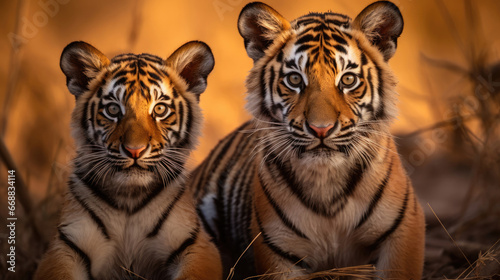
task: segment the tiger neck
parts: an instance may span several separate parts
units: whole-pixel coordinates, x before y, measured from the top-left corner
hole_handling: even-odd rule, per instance
[[[98,203],[103,202],[111,208],[117,210],[128,213],[130,215],[135,214],[145,207],[161,193],[168,192],[177,193],[183,191],[183,182],[185,179],[184,169],[177,169],[169,178],[168,182],[162,181],[159,176],[153,175],[152,180],[142,183],[128,184],[121,174],[117,173],[95,181],[95,172],[84,172],[76,169],[71,177],[70,186],[70,191],[73,195],[81,197],[89,203]]]
[[[381,145],[369,148],[370,151],[365,158],[348,157],[345,161],[341,162],[329,160],[325,158],[318,159],[293,156],[286,158],[273,157],[269,156],[265,159],[267,168],[259,172],[268,172],[279,182],[286,185],[300,200],[303,204],[315,212],[327,217],[333,217],[338,211],[339,207],[332,207],[336,202],[341,201],[353,194],[360,184],[365,175],[374,171],[378,165],[382,166],[389,151],[384,145],[388,145],[392,139],[389,135],[381,141]],[[342,202],[337,206],[342,207]]]

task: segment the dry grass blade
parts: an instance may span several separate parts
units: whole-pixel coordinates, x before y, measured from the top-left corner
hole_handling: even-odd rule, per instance
[[[465,254],[450,234],[435,212],[432,207],[431,207],[429,203],[427,203],[428,206],[442,227],[445,231],[448,236],[452,241],[455,246],[456,246],[463,256],[469,265],[469,266],[472,265]]]
[[[235,268],[237,264],[238,264],[241,259],[249,249],[252,245],[262,233],[263,232],[259,232],[250,243],[242,253],[239,257],[235,263],[231,268],[229,273],[226,279],[227,280],[231,280],[234,275]]]
[[[338,268],[312,273],[307,275],[290,278],[290,280],[297,280],[320,279],[328,279],[332,280],[339,279],[342,277],[354,277],[361,280],[365,279],[367,280],[380,279],[384,279],[374,274],[377,272],[373,265],[368,264],[366,265],[353,266],[349,267]],[[277,272],[267,273],[246,278],[244,280],[255,279],[267,279],[266,277],[286,274],[296,272],[302,271],[305,269],[298,269],[294,270],[290,269],[290,270],[282,272]]]
[[[439,0],[435,2],[437,6],[441,11],[442,16],[446,24],[447,24],[451,34],[456,43],[464,55],[467,57],[468,53],[465,45],[458,32],[459,29],[457,27],[449,11],[446,6],[442,0]]]
[[[339,279],[339,277],[356,277],[356,279],[383,279],[375,275],[376,269],[371,265],[359,265],[361,266],[356,266],[340,268],[333,269],[314,273],[310,274],[306,276],[302,276],[293,278],[292,280],[302,280],[323,278],[328,279]]]
[[[500,264],[500,262],[497,258],[498,256],[498,252],[494,252],[494,249],[497,244],[499,244],[500,240],[499,238],[484,254],[480,254],[480,255],[477,260],[473,263],[456,278],[459,279],[468,271],[469,271],[464,277],[464,279],[468,279],[468,278],[472,272],[473,273],[478,266],[479,263],[483,263],[486,261],[491,260],[489,261],[494,261]]]
[[[32,215],[32,206],[33,204],[30,198],[27,186],[20,173],[16,171],[16,195],[20,203],[24,210],[25,214],[28,218],[33,230],[33,232],[36,238],[40,238],[40,232],[37,227],[36,223]],[[7,169],[19,171],[18,170],[3,140],[0,137],[0,158],[6,165]]]
[[[466,116],[454,117],[449,119],[434,123],[434,124],[428,127],[423,128],[401,136],[401,138],[410,138],[428,131],[431,131],[440,128],[455,125],[459,122],[465,122],[473,120],[476,116],[477,115],[470,115]]]
[[[144,280],[149,280],[137,274],[126,268],[122,266],[119,268],[121,268],[126,271],[128,271],[126,272],[134,276]]]

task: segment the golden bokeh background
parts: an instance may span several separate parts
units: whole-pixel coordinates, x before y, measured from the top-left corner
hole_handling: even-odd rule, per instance
[[[201,105],[205,118],[203,133],[199,147],[192,156],[191,168],[200,162],[221,138],[251,116],[244,110],[245,98],[244,80],[253,63],[245,51],[236,24],[239,13],[249,0],[187,0],[183,1],[137,0],[110,1],[44,0],[0,1],[0,35],[0,132],[11,157],[29,189],[25,190],[34,208],[43,212],[50,208],[59,209],[60,199],[51,199],[63,193],[74,150],[69,128],[71,112],[74,106],[74,98],[65,88],[65,78],[59,68],[59,58],[64,46],[73,41],[80,40],[88,42],[110,57],[126,52],[155,54],[166,58],[179,46],[190,40],[202,40],[210,46],[215,57],[215,67],[208,79],[208,88],[201,98]],[[476,113],[480,105],[469,92],[477,89],[477,73],[487,73],[480,77],[496,91],[500,86],[494,78],[500,76],[490,67],[500,62],[500,2],[496,0],[461,1],[451,0],[394,0],[401,10],[405,23],[404,31],[398,42],[398,50],[389,63],[399,79],[400,116],[393,126],[393,132],[401,136],[400,141],[402,157],[409,168],[423,205],[430,201],[436,211],[444,216],[464,214],[453,207],[472,194],[469,188],[474,178],[472,159],[452,155],[465,152],[449,141],[454,134],[447,130],[448,140],[438,141],[427,133],[411,133],[431,127],[446,127],[449,118],[455,116],[459,107]],[[264,1],[290,20],[309,12],[333,11],[355,17],[372,0],[320,0],[298,1],[271,0]],[[481,121],[473,120],[467,128],[481,141],[485,142],[481,129]],[[4,192],[6,179],[4,162],[1,162],[0,191]],[[1,218],[4,214],[6,198],[0,194]],[[45,244],[53,230],[43,234],[41,243]],[[48,223],[40,222],[38,227],[49,227],[55,224],[51,219]],[[493,158],[493,163],[481,168],[497,168],[497,158]],[[499,155],[498,142],[495,150],[486,150],[487,154]],[[463,172],[455,167],[469,161]],[[445,177],[437,171],[441,168],[448,170]],[[494,135],[498,141],[498,130],[493,130]],[[494,103],[493,99],[485,103]]]

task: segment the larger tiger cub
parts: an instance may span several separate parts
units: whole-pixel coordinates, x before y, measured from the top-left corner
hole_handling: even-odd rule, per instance
[[[215,63],[210,49],[205,43],[192,41],[181,46],[167,60],[148,54],[126,54],[117,56],[110,60],[95,48],[85,42],[73,42],[63,50],[60,66],[67,78],[68,89],[77,98],[72,118],[72,130],[76,145],[77,155],[73,162],[74,171],[69,180],[69,188],[57,235],[39,266],[35,279],[43,280],[118,279],[222,279],[222,268],[219,254],[217,249],[201,226],[190,190],[185,186],[184,165],[188,155],[196,144],[202,118],[198,103],[199,95],[205,90],[207,77]]]
[[[286,279],[334,268],[373,263],[383,279],[420,279],[423,266],[424,238],[424,216],[409,179],[402,165],[389,127],[396,114],[396,80],[387,63],[395,52],[398,38],[402,32],[403,20],[398,8],[390,2],[382,1],[368,6],[353,20],[344,15],[333,13],[311,13],[290,22],[264,3],[251,3],[244,7],[239,17],[238,27],[248,54],[255,63],[247,79],[248,101],[247,107],[254,117],[221,141],[202,164],[196,169],[190,182],[199,200],[199,208],[204,224],[232,265],[255,236],[261,234],[252,247],[256,270],[247,273],[267,274],[269,279]],[[236,267],[236,274],[248,264],[239,263]]]

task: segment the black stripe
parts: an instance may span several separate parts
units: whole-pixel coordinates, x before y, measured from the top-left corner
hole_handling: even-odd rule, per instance
[[[70,186],[69,186],[71,194],[72,194],[75,199],[81,206],[84,210],[88,212],[91,218],[96,224],[97,226],[101,231],[105,238],[109,240],[111,238],[110,237],[104,224],[102,221],[95,213],[77,194],[75,190],[75,187],[74,182],[70,182]]]
[[[182,101],[179,101],[178,106],[179,125],[179,128],[178,132],[181,136],[182,135],[182,131],[184,123],[184,105]],[[177,146],[183,146],[186,144],[184,143],[181,145],[180,144]],[[188,128],[186,124],[187,129],[189,129],[189,126]],[[187,135],[187,132],[186,134],[183,135]],[[186,139],[187,137],[183,138]]]
[[[89,122],[90,122],[92,127],[91,128],[92,132],[96,132],[95,121],[96,103],[94,102],[92,102],[90,106],[90,113],[88,117]],[[98,136],[94,135],[94,141],[98,142],[96,141],[99,141],[96,139],[97,137]],[[88,131],[85,131],[85,133],[88,133]],[[99,125],[101,125],[100,123]]]
[[[116,73],[113,78],[116,79],[116,78],[126,76],[128,74],[133,74],[132,71],[130,71],[125,69],[123,70],[122,70]]]
[[[99,98],[101,98],[103,93],[103,91],[102,87],[99,87],[96,93],[96,96]]]
[[[284,53],[283,52],[282,48],[276,57],[276,59],[278,62],[282,62]]]
[[[297,197],[302,204],[315,213],[321,215],[325,216],[329,216],[327,211],[321,204],[321,206],[315,203],[310,202],[303,192],[298,183],[289,165],[281,161],[278,157],[271,153],[269,157],[273,160],[266,160],[266,165],[269,170],[274,169],[278,171],[279,175],[285,184],[291,189],[293,194]],[[269,153],[269,151],[266,152]]]
[[[183,170],[183,166],[179,166],[179,167],[172,170],[171,169],[171,173],[174,175],[168,177],[169,181],[165,182],[165,185],[163,183],[159,182],[154,185],[153,184],[152,190],[135,208],[129,209],[128,208],[128,213],[130,214],[134,214],[143,208],[158,195],[161,191],[165,189],[165,186],[168,186],[171,182],[175,180],[181,174]]]
[[[92,193],[110,206],[115,209],[121,210],[125,210],[129,214],[134,214],[140,210],[144,207],[164,189],[164,185],[160,182],[156,182],[151,188],[151,192],[139,203],[133,208],[118,205],[116,201],[106,193],[102,191],[103,187],[97,184],[93,184],[90,180],[93,176],[94,172],[87,174],[84,172],[75,172],[76,175]],[[183,165],[170,171],[174,174],[170,178],[169,176],[169,181],[164,183],[167,185],[171,182],[175,180],[181,174],[183,170]]]
[[[126,84],[124,83],[127,81],[127,77],[123,77],[119,79],[114,83],[113,87],[116,87],[118,85]]]
[[[304,44],[297,48],[297,50],[295,52],[296,54],[302,52],[307,51],[311,49],[316,47],[316,44]]]
[[[250,120],[242,125],[233,132],[225,137],[224,139],[220,140],[216,147],[210,153],[206,159],[203,163],[203,167],[200,171],[196,170],[197,176],[196,184],[197,184],[196,188],[196,192],[199,193],[206,184],[209,179],[215,174],[213,173],[209,175],[207,172],[217,169],[218,166],[221,159],[225,154],[228,149],[224,150],[218,151],[217,155],[212,163],[209,162],[209,159],[214,158],[217,150],[217,147],[221,146],[221,143],[227,143],[230,145],[240,130],[244,129],[244,128],[250,124]],[[213,169],[214,163],[217,163]],[[225,144],[223,147],[227,146]]]
[[[245,137],[242,134],[235,148],[235,151],[231,156],[226,162],[224,167],[220,174],[220,175],[217,181],[217,185],[218,189],[223,189],[227,184],[227,180],[234,166],[241,157],[241,156],[246,150],[246,146],[250,141],[251,137]],[[235,188],[232,183],[227,185],[233,186],[229,190],[229,194],[226,196],[220,196],[227,199],[222,201],[226,209],[225,214],[229,222],[231,218],[232,207],[232,203],[231,199],[233,195]],[[231,224],[230,222],[225,223],[223,228],[224,232],[230,232]]]
[[[217,223],[218,231],[220,234],[219,238],[221,238],[221,240],[225,240],[225,234],[224,230],[226,227],[226,217],[224,209],[224,200],[225,196],[224,191],[224,185],[220,183],[221,181],[220,177],[217,177],[215,181],[217,184],[217,191],[216,198],[217,196],[216,205],[216,210],[218,218]],[[221,150],[217,156],[212,164],[213,167],[211,169],[212,172],[217,171],[222,160],[226,155],[230,147],[234,144],[234,139],[241,133],[238,129],[237,131],[233,132],[229,139],[225,142]],[[224,174],[228,172],[225,167],[221,174],[225,176]]]
[[[311,34],[308,34],[304,35],[298,39],[297,40],[295,43],[297,45],[305,43],[309,41],[312,41],[316,39],[317,40],[318,39],[316,36],[316,38],[312,35]]]
[[[369,90],[370,94],[370,98],[369,105],[365,107],[369,110],[369,112],[371,107],[371,112],[373,112],[373,105],[374,97],[373,99],[374,92],[374,88],[372,78],[373,80],[371,72],[372,68],[369,68],[368,71],[367,78],[368,84],[370,88]],[[374,118],[376,117],[374,116],[373,116]]]
[[[84,183],[85,186],[91,190],[92,194],[96,196],[113,208],[115,209],[119,209],[119,206],[115,203],[117,202],[100,190],[102,188],[99,186],[94,186],[97,184],[93,184],[90,180],[93,176],[93,172],[90,174],[85,174],[86,172],[84,171],[82,172],[76,172],[75,174],[78,178],[80,180]]]
[[[85,131],[85,135],[87,142],[88,143],[93,143],[91,139],[88,136],[88,122],[89,120],[87,116],[88,114],[88,107],[90,102],[87,100],[88,101],[84,102],[80,124],[83,129],[84,133]]]
[[[407,179],[407,184],[405,196],[402,207],[400,208],[398,217],[395,219],[391,227],[378,238],[373,244],[368,247],[372,251],[378,249],[381,244],[399,227],[404,217],[407,208],[409,192],[409,179]]]
[[[301,237],[309,240],[309,238],[292,223],[281,209],[274,199],[271,196],[268,189],[266,184],[263,182],[262,178],[259,173],[259,181],[261,185],[265,195],[270,204],[273,208],[285,226],[286,226],[290,229],[297,235]]]
[[[164,61],[160,58],[154,55],[149,54],[145,53],[139,55],[139,58],[143,60],[146,60],[146,62],[150,62],[160,64],[164,63],[162,62]]]
[[[383,100],[384,96],[384,89],[383,85],[384,83],[382,75],[382,71],[380,67],[376,64],[374,63],[375,65],[378,77],[378,82],[379,82],[377,90],[378,90],[379,98],[380,103],[375,114],[375,118],[378,119],[384,118],[385,116],[384,104]]]
[[[84,252],[74,243],[64,234],[60,228],[58,229],[59,235],[59,239],[62,241],[76,253],[83,261],[85,265],[85,268],[87,272],[87,276],[89,280],[93,280],[94,279],[91,273],[91,261],[87,254]]]
[[[265,68],[261,70],[260,76],[261,94],[262,100],[260,108],[261,112],[260,113],[265,116],[271,119],[274,119],[269,111],[269,110],[265,105],[266,90],[265,75],[266,71]]]
[[[387,184],[392,171],[393,161],[393,159],[391,159],[387,173],[380,184],[379,185],[377,191],[372,198],[372,199],[369,206],[356,226],[355,229],[357,229],[363,225],[373,213],[374,210],[381,198]]]
[[[268,85],[269,95],[271,102],[271,106],[274,106],[275,102],[274,101],[273,87],[275,82],[275,74],[274,67],[271,66],[269,71],[270,73],[269,81]],[[273,110],[272,113],[276,114],[275,110]]]
[[[306,269],[310,269],[310,266],[305,262],[304,258],[300,258],[297,256],[288,252],[286,252],[273,243],[263,228],[263,226],[258,214],[254,206],[254,210],[257,223],[258,223],[259,229],[263,238],[263,241],[266,246],[277,255],[286,260],[287,260],[293,264],[301,267]]]
[[[355,167],[351,169],[351,171],[345,185],[340,193],[333,196],[328,204],[319,204],[318,201],[311,201],[309,197],[306,196],[292,171],[290,165],[282,161],[276,156],[269,151],[272,161],[266,161],[266,165],[270,170],[274,167],[279,173],[279,175],[286,184],[292,191],[292,192],[301,202],[306,207],[317,214],[327,217],[333,217],[343,208],[347,199],[355,190],[362,178],[366,168],[365,164],[361,162],[357,163]],[[331,207],[335,204],[335,203],[341,203],[333,212]],[[370,158],[374,156],[371,153]],[[338,149],[342,148],[340,145]]]
[[[326,19],[325,21],[326,23],[335,25],[341,27],[344,25],[348,24],[350,22],[348,21],[343,21],[330,19]],[[338,16],[342,16],[344,15],[336,14],[334,15]]]
[[[368,62],[367,58],[363,51],[360,49],[361,51],[361,65],[363,66],[367,64]]]
[[[244,235],[247,239],[245,243],[240,245],[244,247],[250,243],[251,239],[253,239],[251,226],[252,220],[253,191],[252,184],[251,184],[255,175],[256,171],[255,172],[256,167],[252,165],[252,167],[248,177],[248,181],[244,184],[246,187],[243,197],[244,205],[242,208],[242,217],[244,218],[242,222],[243,228],[245,231],[245,235]]]
[[[359,100],[363,99],[367,91],[368,86],[366,84],[365,86],[362,93],[358,98],[359,98]],[[364,85],[364,83],[361,85],[360,86]]]
[[[190,246],[194,244],[197,238],[200,231],[200,227],[199,225],[188,235],[190,235],[177,249],[172,252],[166,261],[165,264],[167,267],[174,263],[177,257],[178,257]]]
[[[238,168],[232,179],[227,185],[231,186],[228,196],[227,206],[227,210],[226,214],[229,220],[229,224],[234,225],[238,225],[237,214],[236,214],[239,209],[238,203],[240,199],[242,187],[240,181],[244,176],[241,175],[244,169],[247,172],[250,164],[248,164]],[[255,142],[251,140],[251,136],[241,139],[236,148],[237,154],[233,154],[233,155],[226,165],[227,169],[234,168],[239,160],[245,158],[240,155],[248,155],[247,150],[248,152],[249,147],[247,147]],[[234,208],[235,214],[232,214]],[[237,203],[233,203],[235,199]],[[233,230],[234,228],[232,225],[231,227]],[[234,198],[236,193],[236,199]],[[236,192],[236,188],[238,191]]]
[[[337,43],[345,45],[349,44],[347,42],[347,41],[340,36],[335,34],[332,34],[332,39],[336,41]]]
[[[162,213],[160,217],[157,221],[153,229],[147,236],[149,238],[156,236],[171,212],[176,203],[177,203],[184,193],[186,188],[182,188],[167,207],[165,209]]]
[[[338,51],[341,53],[347,54],[347,51],[343,46],[339,45],[334,45],[333,47]]]
[[[317,19],[307,17],[302,19],[297,20],[295,24],[298,26],[302,25],[306,25],[313,24],[317,23]]]
[[[149,71],[147,72],[148,74],[153,80],[160,81],[161,79],[158,75],[152,72]],[[152,69],[154,69],[153,66]]]
[[[346,69],[353,69],[358,68],[359,65],[356,63],[349,60],[348,61],[348,65],[347,63]]]
[[[235,184],[238,188],[235,216],[236,222],[234,223],[236,228],[234,232],[241,241],[242,245],[250,243],[249,237],[251,236],[247,235],[248,225],[246,223],[248,217],[245,214],[249,215],[249,210],[252,208],[246,209],[247,206],[245,202],[248,200],[252,201],[252,199],[248,197],[249,191],[252,186],[250,185],[253,181],[253,157],[248,157],[244,162],[244,168],[242,172],[242,175]]]

